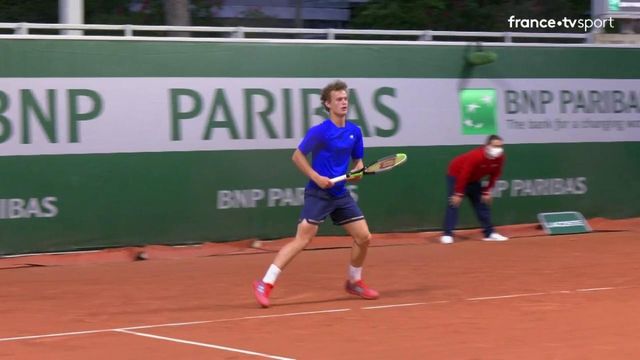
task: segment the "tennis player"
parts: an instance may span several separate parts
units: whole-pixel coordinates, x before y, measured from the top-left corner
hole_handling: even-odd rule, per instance
[[[444,223],[444,232],[440,239],[442,244],[450,244],[454,242],[453,231],[457,223],[459,206],[466,195],[470,200],[476,215],[482,226],[485,241],[506,241],[508,238],[496,232],[491,222],[490,205],[492,201],[491,191],[495,184],[497,179],[501,176],[505,158],[503,146],[503,139],[497,135],[490,135],[484,145],[456,157],[450,162],[446,178],[448,203]],[[489,175],[489,180],[486,187],[482,187],[480,180]]]
[[[346,83],[338,80],[329,84],[322,90],[321,97],[322,104],[329,113],[330,117],[309,130],[293,154],[292,159],[301,172],[310,179],[305,189],[304,205],[299,219],[295,238],[281,249],[261,280],[254,281],[253,288],[256,300],[263,308],[270,305],[269,296],[280,273],[309,243],[316,234],[319,226],[329,215],[335,225],[341,225],[353,238],[353,242],[347,280],[344,287],[347,292],[365,299],[376,299],[380,295],[377,291],[370,288],[362,281],[362,269],[371,237],[368,225],[363,214],[345,186],[344,181],[333,184],[330,179],[348,172],[350,159],[352,163],[352,170],[363,169],[363,138],[360,128],[346,119],[349,104]],[[307,157],[310,152],[313,158],[310,164]],[[358,181],[362,175],[348,180]]]

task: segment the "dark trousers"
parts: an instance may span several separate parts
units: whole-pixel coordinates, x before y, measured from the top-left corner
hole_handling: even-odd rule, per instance
[[[465,191],[465,196],[469,198],[474,209],[475,213],[483,228],[484,237],[488,237],[494,230],[491,220],[490,213],[490,207],[481,201],[482,189],[480,181],[467,184]],[[444,229],[444,235],[453,236],[453,231],[457,223],[459,209],[450,205],[449,203],[449,199],[454,193],[454,187],[456,178],[452,176],[446,176],[447,188],[447,208],[443,227]]]

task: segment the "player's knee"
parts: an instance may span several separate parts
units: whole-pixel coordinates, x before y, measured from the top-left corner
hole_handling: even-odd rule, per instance
[[[370,233],[367,232],[366,234],[360,235],[356,237],[355,238],[356,243],[361,246],[368,246],[372,237]]]
[[[295,240],[297,244],[297,246],[301,248],[305,248],[311,241],[312,238],[310,237],[303,236],[301,237],[297,237]]]

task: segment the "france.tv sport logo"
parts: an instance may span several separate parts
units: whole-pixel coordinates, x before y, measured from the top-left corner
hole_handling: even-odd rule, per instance
[[[497,121],[496,116],[497,100],[496,95],[497,93],[495,89],[462,89],[459,94],[459,100],[461,109],[462,135],[488,135],[497,133]]]

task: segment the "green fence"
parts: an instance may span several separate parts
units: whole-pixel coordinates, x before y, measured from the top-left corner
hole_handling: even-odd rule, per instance
[[[587,217],[630,217],[640,215],[640,190],[634,186],[640,176],[639,80],[629,74],[640,58],[640,49],[565,47],[496,47],[498,62],[473,69],[465,68],[462,60],[467,48],[463,46],[195,43],[70,40],[0,40],[0,46],[0,164],[4,178],[0,190],[0,254],[8,254],[148,244],[177,244],[289,236],[294,233],[306,180],[291,162],[291,154],[307,126],[322,120],[317,89],[334,78],[346,78],[352,87],[350,115],[364,128],[367,160],[402,151],[409,155],[407,164],[392,172],[365,179],[352,188],[374,232],[437,230],[441,225],[445,204],[445,171],[450,158],[482,142],[487,134],[465,135],[458,96],[462,88],[492,88],[498,98],[495,121],[498,132],[505,138],[507,159],[504,174],[495,191],[494,218],[496,224],[535,222],[537,213],[570,210],[580,211]],[[478,225],[467,203],[462,206],[460,227]],[[342,230],[328,224],[321,227],[321,234],[339,234]],[[575,124],[571,134],[554,126],[564,121]],[[522,96],[515,107],[514,96]]]

